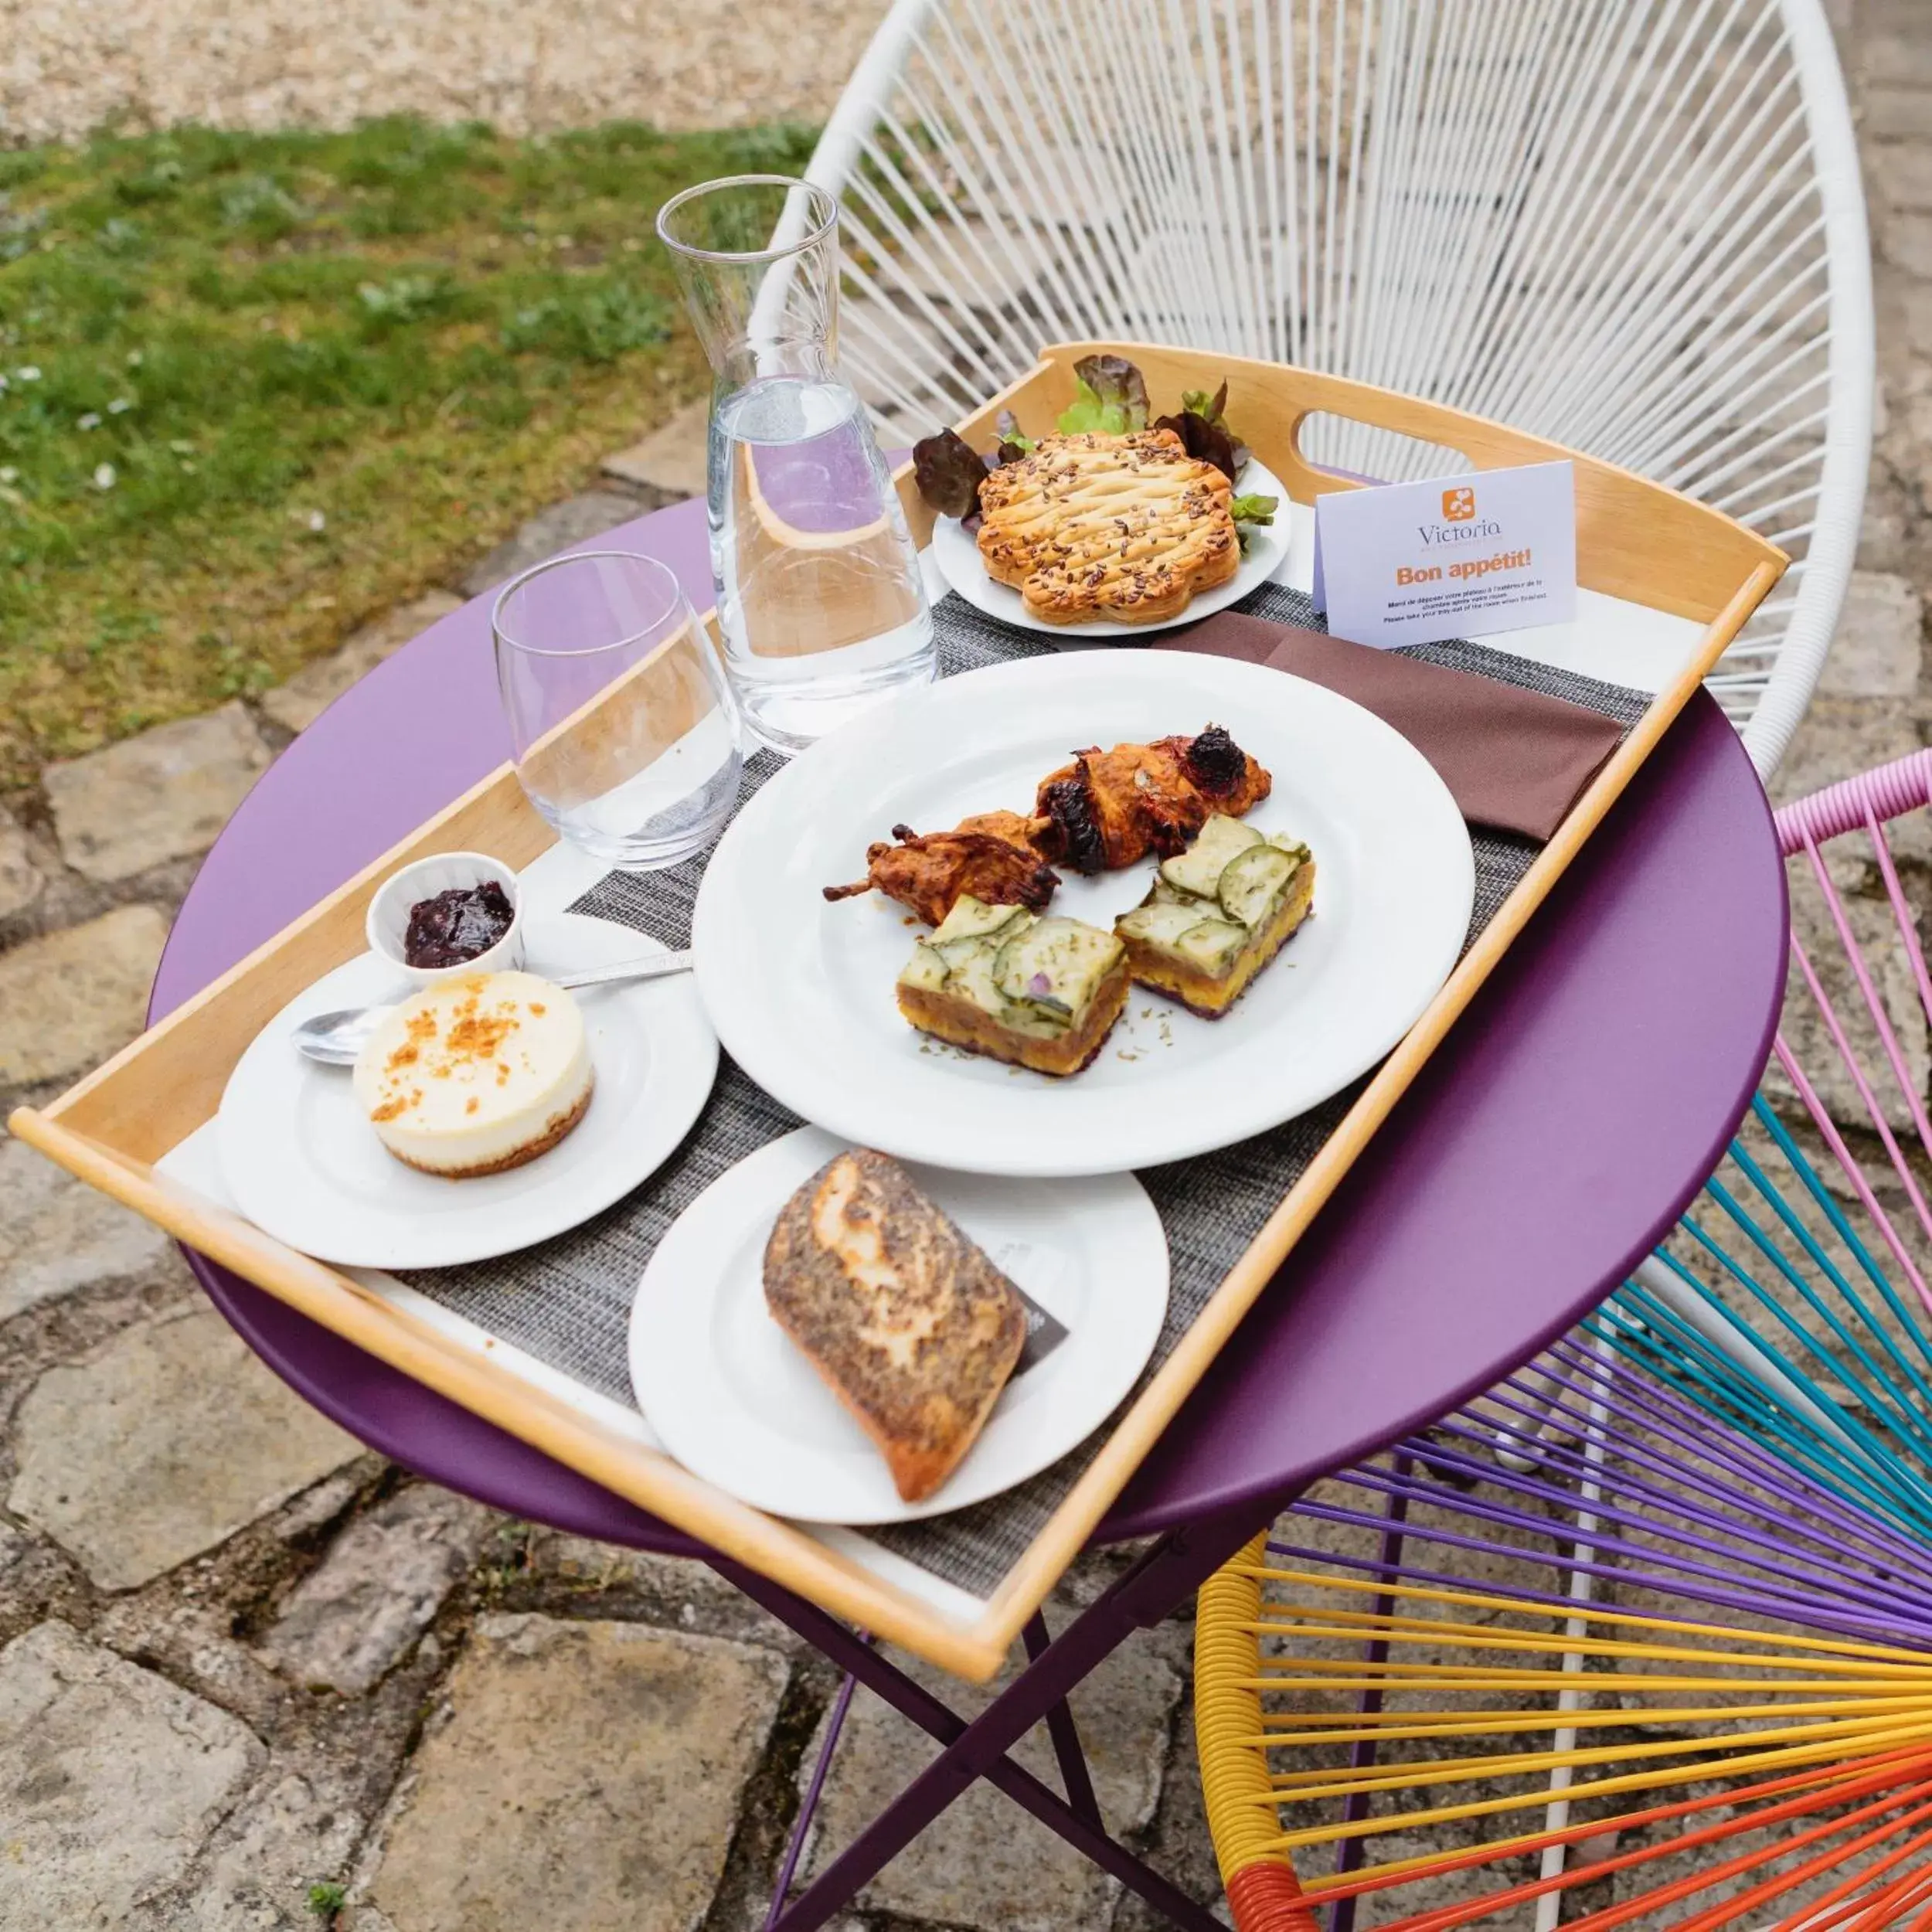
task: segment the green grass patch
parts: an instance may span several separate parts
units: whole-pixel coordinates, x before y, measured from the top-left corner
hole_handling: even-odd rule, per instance
[[[670,136],[632,124],[520,141],[483,128],[388,120],[342,134],[253,135],[200,131],[0,153],[0,791],[27,784],[41,764],[279,681],[366,620],[478,556],[526,515],[585,483],[599,457],[702,389],[706,372],[651,223],[663,199],[696,179],[751,168],[801,169],[811,137],[793,128]]]

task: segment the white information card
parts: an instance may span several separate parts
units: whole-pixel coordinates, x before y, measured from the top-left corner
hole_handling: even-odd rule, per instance
[[[1316,499],[1313,600],[1334,635],[1379,648],[1468,637],[1567,621],[1576,614],[1574,466],[1564,461],[1325,494]]]

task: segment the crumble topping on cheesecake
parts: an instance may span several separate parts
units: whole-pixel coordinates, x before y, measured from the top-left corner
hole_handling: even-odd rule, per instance
[[[533,974],[508,972],[467,977],[426,988],[394,1010],[364,1048],[352,1076],[356,1097],[385,1148],[398,1159],[427,1172],[458,1179],[499,1172],[532,1159],[560,1141],[580,1119],[591,1096],[593,1072],[581,1013],[568,994]]]

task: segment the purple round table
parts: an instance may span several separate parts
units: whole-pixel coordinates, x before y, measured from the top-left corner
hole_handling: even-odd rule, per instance
[[[1065,1801],[1026,1777],[1004,1753],[1033,1721],[1064,1716],[1063,1692],[1134,1624],[1158,1616],[1298,1490],[1477,1393],[1579,1318],[1653,1245],[1714,1165],[1763,1070],[1783,992],[1787,923],[1783,870],[1766,798],[1739,742],[1708,697],[1689,706],[1264,1294],[1102,1528],[1102,1540],[1167,1532],[1167,1551],[1047,1648],[1041,1633],[1036,1664],[972,1726],[853,1657],[841,1628],[761,1580],[719,1566],[949,1746],[928,1773],[784,1915],[801,1932],[823,1920],[974,1776],[987,1776],[1184,1924],[1215,1923],[1107,1839],[1064,1747]],[[175,922],[154,990],[151,1018],[162,1017],[504,760],[509,748],[495,686],[486,597],[438,623],[337,701],[266,773],[211,852]],[[361,1352],[233,1275],[191,1255],[207,1291],[256,1351],[308,1400],[371,1446],[435,1481],[526,1517],[611,1542],[702,1556],[703,1546]],[[702,504],[661,511],[597,542],[648,551],[674,566],[700,608],[711,600]]]

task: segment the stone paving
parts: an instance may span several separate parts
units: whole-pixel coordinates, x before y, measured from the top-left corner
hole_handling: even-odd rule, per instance
[[[0,1148],[0,1929],[231,1932],[335,1923],[352,1931],[734,1932],[757,1925],[837,1682],[828,1666],[706,1571],[520,1524],[415,1481],[325,1424],[259,1365],[203,1301],[170,1244],[15,1143]],[[525,563],[702,485],[702,420],[689,416],[608,462],[595,488],[535,520],[471,575],[371,626],[280,689],[48,769],[36,793],[0,815],[0,1103],[46,1097],[135,1032],[169,919],[212,835],[265,765],[344,688],[457,600]],[[1777,786],[1784,796],[1928,741],[1932,692],[1922,661],[1932,535],[1932,29],[1921,0],[1848,0],[1835,13],[1862,121],[1879,298],[1880,426],[1859,570],[1835,658]],[[983,1787],[900,1856],[862,1897],[842,1932],[1151,1932],[1155,1920]],[[1074,1700],[1109,1822],[1198,1896],[1214,1889],[1192,1747],[1185,1615],[1130,1644]],[[930,1746],[862,1694],[807,1859],[818,1870],[930,1753]],[[1903,849],[1915,895],[1932,874],[1932,832],[1914,828]],[[1051,1613],[1063,1619],[1106,1571],[1098,1562],[1070,1577]],[[1922,1092],[1932,1061],[1922,1020],[1904,1042]],[[1020,1754],[1052,1778],[1037,1736]]]

